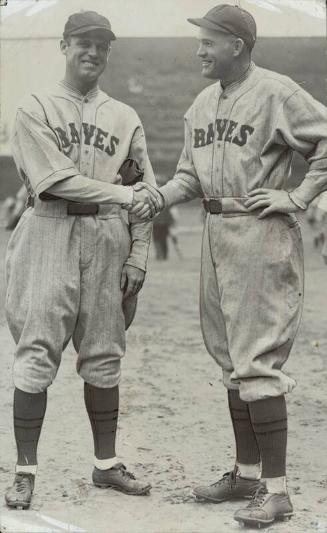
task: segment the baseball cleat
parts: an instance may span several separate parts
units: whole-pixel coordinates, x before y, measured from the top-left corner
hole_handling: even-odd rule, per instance
[[[233,499],[242,498],[251,498],[260,486],[260,481],[251,479],[242,478],[238,473],[237,467],[235,467],[233,471],[225,473],[221,479],[214,483],[208,486],[199,486],[194,489],[193,492],[197,499],[217,503]]]
[[[34,488],[34,484],[35,478],[34,474],[20,473],[18,472],[15,476],[14,482],[12,487],[7,490],[5,495],[5,499],[7,506],[11,508],[22,509],[28,509],[30,505]]]
[[[102,470],[95,467],[92,476],[93,484],[98,487],[103,488],[112,488],[129,495],[145,495],[149,493],[152,488],[150,484],[137,481],[134,475],[127,471],[126,467],[122,463],[118,463],[110,469]]]
[[[293,514],[293,507],[288,494],[286,493],[268,493],[265,484],[261,483],[251,501],[246,508],[237,510],[233,518],[241,524],[239,525],[259,527],[269,525],[277,520],[286,521],[290,519]]]

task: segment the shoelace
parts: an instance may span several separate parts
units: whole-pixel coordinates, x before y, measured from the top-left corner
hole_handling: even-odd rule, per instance
[[[265,501],[267,493],[267,488],[263,485],[261,485],[257,490],[253,496],[248,506],[248,508],[260,508]]]
[[[118,470],[120,470],[123,475],[123,476],[128,477],[134,480],[136,479],[134,475],[128,471],[127,472],[126,466],[122,463],[118,463],[115,468]]]
[[[236,482],[237,468],[238,467],[233,467],[235,468],[231,471],[224,474],[223,477],[216,482],[211,485],[214,486],[218,486],[227,482],[228,482],[231,489]]]
[[[17,492],[22,493],[20,492],[24,492],[30,489],[30,482],[29,478],[24,476],[25,477],[16,478],[15,483]]]

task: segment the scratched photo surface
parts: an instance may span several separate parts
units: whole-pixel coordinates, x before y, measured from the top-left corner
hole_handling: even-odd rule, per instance
[[[214,81],[201,77],[201,61],[197,56],[197,28],[186,21],[190,17],[201,17],[211,8],[220,3],[237,4],[251,12],[257,21],[258,39],[253,51],[253,60],[257,65],[288,76],[326,106],[326,8],[324,0],[200,0],[8,0],[0,2],[0,112],[0,338],[1,342],[0,403],[0,532],[71,531],[133,533],[229,533],[240,529],[232,514],[240,507],[240,502],[213,504],[196,501],[192,492],[194,486],[212,483],[233,468],[235,457],[233,430],[228,411],[227,396],[220,369],[207,352],[202,339],[199,312],[201,240],[204,212],[200,199],[177,206],[165,249],[152,238],[145,283],[139,296],[136,317],[127,334],[127,346],[122,365],[117,443],[117,456],[138,477],[149,481],[153,487],[149,496],[136,498],[110,490],[101,490],[92,484],[93,438],[83,399],[83,381],[76,372],[76,352],[71,342],[64,352],[58,374],[48,391],[48,405],[38,449],[38,470],[32,505],[28,511],[8,511],[3,496],[13,479],[16,457],[13,423],[13,390],[12,369],[15,345],[6,323],[5,310],[6,289],[5,256],[12,229],[7,227],[10,214],[24,204],[25,198],[12,156],[10,136],[18,104],[28,94],[51,87],[64,77],[65,61],[59,47],[64,25],[69,15],[77,11],[92,9],[108,18],[116,35],[107,67],[100,80],[101,90],[136,109],[144,127],[150,160],[160,187],[172,178],[183,146],[184,134],[183,117],[197,95]],[[322,211],[312,206],[299,217],[304,245],[305,293],[302,321],[285,370],[298,384],[286,397],[288,412],[287,478],[295,514],[290,522],[274,524],[268,531],[294,533],[327,532],[327,456],[326,451],[327,387],[327,267],[322,257],[325,217]],[[288,184],[289,191],[300,184],[309,166],[296,154]]]

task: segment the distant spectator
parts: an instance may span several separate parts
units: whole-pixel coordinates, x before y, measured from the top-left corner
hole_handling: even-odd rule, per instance
[[[320,195],[314,199],[308,208],[306,212],[306,219],[313,232],[313,244],[315,248],[319,248],[320,246],[324,244],[324,234],[322,226],[324,215],[324,211],[319,208],[318,204],[320,200]]]
[[[153,238],[156,254],[156,260],[167,260],[169,256],[169,246],[168,244],[169,236],[175,248],[177,253],[180,257],[181,255],[178,244],[177,229],[178,212],[176,207],[175,207],[162,211],[159,215],[154,218],[153,225]],[[165,184],[168,180],[162,175],[157,175],[157,183],[161,186]]]
[[[322,254],[325,264],[327,264],[327,193],[322,193],[319,198],[317,205],[317,211],[319,215],[319,229],[321,237],[322,249]]]
[[[5,228],[8,230],[13,230],[16,226],[20,218],[24,211],[26,206],[27,196],[27,191],[24,184],[18,191],[15,197],[7,197],[4,202],[4,206]]]

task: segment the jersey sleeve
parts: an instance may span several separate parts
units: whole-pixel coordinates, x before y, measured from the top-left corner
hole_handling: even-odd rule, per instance
[[[152,221],[142,221],[135,216],[136,215],[129,214],[130,231],[132,244],[130,254],[126,263],[145,271],[152,231]],[[156,186],[156,182],[151,163],[148,156],[145,136],[142,124],[140,122],[136,128],[131,142],[129,156],[138,162],[140,168],[144,170],[143,182],[147,183],[155,187]]]
[[[131,187],[126,187],[100,182],[81,175],[75,165],[65,154],[60,151],[58,141],[55,133],[47,123],[41,107],[34,103],[31,96],[27,106],[18,108],[12,138],[12,152],[19,173],[30,189],[38,196],[46,191],[65,199],[81,201],[92,201],[102,203],[111,203],[128,204],[132,203],[133,192]]]
[[[175,175],[167,184],[159,189],[162,194],[165,202],[165,206],[168,207],[178,203],[183,203],[198,197],[203,197],[203,191],[193,162],[192,153],[192,138],[191,129],[187,115],[184,117],[184,146],[177,167]]]
[[[313,98],[310,94],[300,88],[292,94],[285,102],[277,122],[277,132],[281,141],[303,156],[309,165],[309,169],[302,182],[292,193],[292,199],[300,206],[304,208],[318,195],[323,191],[327,189],[327,108]]]

